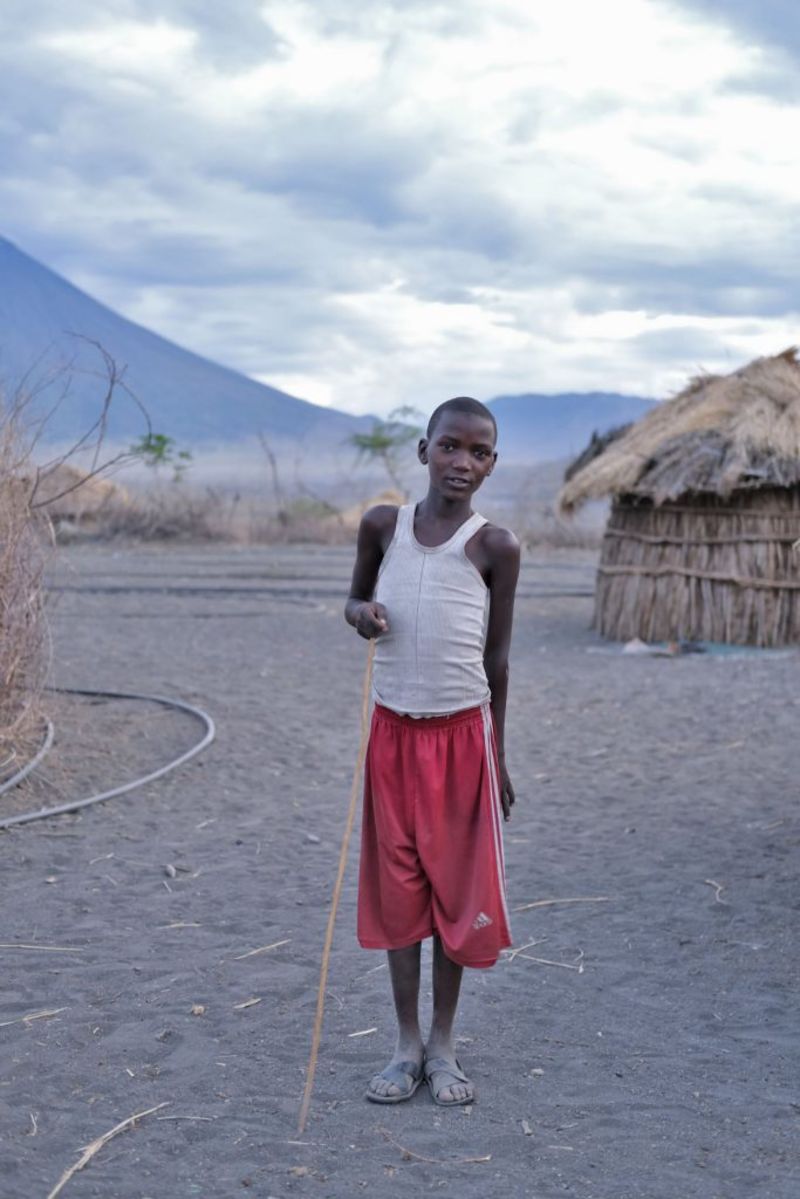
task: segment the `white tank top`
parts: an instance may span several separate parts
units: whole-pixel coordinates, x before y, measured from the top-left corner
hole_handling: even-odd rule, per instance
[[[379,570],[375,598],[387,608],[388,632],[377,637],[373,673],[374,700],[398,713],[422,716],[447,714],[485,703],[491,697],[483,660],[489,607],[489,591],[475,565],[466,556],[464,546],[487,520],[474,512],[445,543],[431,547],[420,545],[414,534],[415,504],[399,507],[394,535]]]

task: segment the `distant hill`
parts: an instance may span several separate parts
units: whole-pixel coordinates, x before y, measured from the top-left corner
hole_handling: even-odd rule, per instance
[[[536,394],[507,395],[494,398],[489,403],[499,426],[499,448],[502,458],[509,461],[547,461],[570,458],[579,453],[585,447],[594,431],[604,432],[612,428],[641,418],[657,401],[641,397],[603,392],[586,393]]]
[[[0,385],[7,396],[27,377],[29,386],[40,384],[63,363],[71,363],[69,395],[47,426],[47,440],[71,439],[96,419],[104,385],[95,377],[103,362],[96,350],[79,338],[99,342],[125,372],[125,381],[147,410],[155,431],[170,435],[185,446],[206,442],[235,442],[262,432],[273,439],[342,441],[350,431],[370,425],[368,419],[320,407],[253,380],[184,349],[113,312],[0,237]],[[144,432],[143,419],[133,403],[121,392],[114,403],[109,437],[126,441]],[[52,404],[65,382],[64,374],[45,387],[37,402],[41,408]]]
[[[69,394],[48,425],[47,441],[71,440],[95,421],[104,388],[97,374],[103,364],[96,350],[81,338],[100,343],[125,371],[125,381],[148,411],[154,431],[171,435],[180,445],[199,449],[214,443],[240,443],[263,433],[272,441],[304,448],[323,447],[351,474],[354,458],[343,459],[337,450],[352,431],[369,428],[372,420],[315,405],[263,384],[184,349],[112,311],[0,237],[0,388],[9,395],[26,379],[29,387],[39,385],[62,364],[71,363]],[[500,428],[500,450],[504,461],[525,464],[566,458],[581,451],[595,429],[601,431],[641,416],[654,401],[598,391],[590,394],[524,395],[500,396],[490,401]],[[142,416],[121,391],[113,410],[108,437],[125,443],[145,432]],[[67,381],[63,374],[43,389],[37,400],[40,407],[51,406]],[[306,455],[304,469],[309,476],[317,457]]]

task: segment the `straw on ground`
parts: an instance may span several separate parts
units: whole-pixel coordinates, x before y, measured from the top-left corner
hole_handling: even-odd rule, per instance
[[[122,1121],[92,1142],[86,1147],[78,1161],[64,1172],[54,1188],[49,1193],[46,1199],[54,1199],[61,1192],[68,1181],[79,1171],[84,1168],[99,1151],[113,1138],[129,1128],[133,1127],[137,1121],[169,1105],[166,1101],[149,1109],[136,1113]]]
[[[386,1128],[379,1128],[379,1132],[389,1143],[399,1150],[403,1159],[407,1161],[415,1161],[428,1164],[449,1166],[448,1165],[481,1164],[491,1162],[492,1154],[444,1159],[431,1157],[417,1153],[398,1142]]]
[[[598,903],[611,901],[613,897],[605,896],[596,896],[592,897],[556,898],[538,900],[515,907],[513,912],[521,912],[538,908],[562,904]]]

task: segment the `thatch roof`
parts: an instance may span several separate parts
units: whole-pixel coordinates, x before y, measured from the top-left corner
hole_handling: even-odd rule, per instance
[[[800,483],[800,365],[795,347],[778,355],[761,358],[726,376],[703,375],[693,379],[679,395],[654,407],[645,416],[610,441],[598,438],[595,454],[587,461],[586,450],[570,472],[559,497],[559,507],[567,513],[589,500],[624,495],[647,498],[657,505],[690,493],[728,497],[734,490],[792,486]]]

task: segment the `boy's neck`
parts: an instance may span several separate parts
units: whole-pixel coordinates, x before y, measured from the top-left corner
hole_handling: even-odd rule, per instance
[[[424,520],[439,521],[446,523],[462,523],[472,515],[471,496],[467,496],[463,498],[448,498],[431,486],[426,496],[417,506],[417,515]]]

